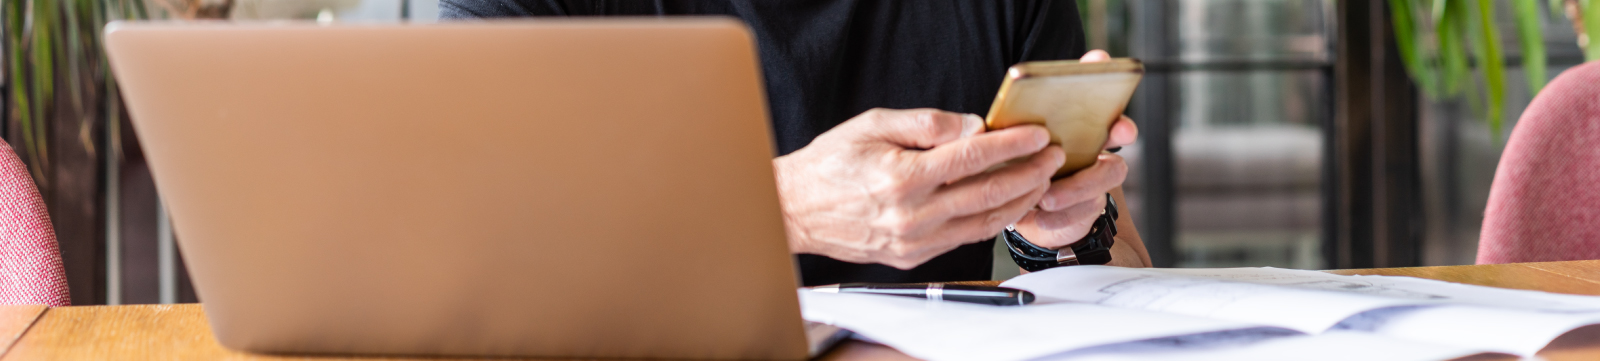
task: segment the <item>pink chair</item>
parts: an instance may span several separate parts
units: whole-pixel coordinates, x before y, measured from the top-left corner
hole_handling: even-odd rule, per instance
[[[42,198],[37,190],[27,169],[8,144],[0,140],[0,304],[12,305],[27,304],[42,304],[54,307],[71,305],[66,279],[55,235]]]
[[[1600,259],[1600,62],[1590,62],[1565,71],[1540,92],[1524,112],[1512,133],[1500,160],[1492,186],[1484,220],[1477,259],[1478,264],[1572,260]]]

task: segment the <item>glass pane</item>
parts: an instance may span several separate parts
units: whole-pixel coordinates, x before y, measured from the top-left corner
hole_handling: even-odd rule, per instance
[[[1130,49],[1147,49],[1146,62],[1153,65],[1152,74],[1140,89],[1162,94],[1161,104],[1134,104],[1130,106],[1153,119],[1134,119],[1142,125],[1165,123],[1171,130],[1172,179],[1145,179],[1139,162],[1147,156],[1138,145],[1123,152],[1133,169],[1125,186],[1136,222],[1144,217],[1143,207],[1167,207],[1174,212],[1172,243],[1176,252],[1175,267],[1273,266],[1299,268],[1324,268],[1321,234],[1322,206],[1321,185],[1324,135],[1321,124],[1332,116],[1332,2],[1327,0],[1171,0],[1139,3],[1130,15],[1132,28],[1165,28],[1167,33],[1148,38],[1131,39]],[[1171,185],[1174,192],[1170,205],[1145,204],[1144,187],[1154,182]],[[1139,24],[1138,19],[1164,19],[1166,24]]]
[[[1270,266],[1301,268],[1321,268],[1319,235],[1320,205],[1319,188],[1323,138],[1318,125],[1328,112],[1325,74],[1319,70],[1255,71],[1194,71],[1178,74],[1174,85],[1179,101],[1171,117],[1179,123],[1173,138],[1177,221],[1175,246],[1181,258],[1176,265],[1186,267]]]
[[[1326,36],[1332,17],[1323,16],[1330,13],[1327,8],[1331,3],[1313,0],[1181,0],[1176,2],[1173,47],[1178,59],[1186,63],[1223,61],[1318,62],[1331,59],[1331,48]]]

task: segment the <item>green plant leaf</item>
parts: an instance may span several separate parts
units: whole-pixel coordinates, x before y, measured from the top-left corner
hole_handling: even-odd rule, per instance
[[[31,91],[35,80],[25,71],[33,61],[28,49],[34,35],[30,26],[33,15],[30,1],[22,1],[1,1],[6,7],[6,49],[10,74],[7,78],[10,83],[12,98],[17,116],[16,120],[21,130],[23,143],[21,148],[30,161],[28,164],[35,178],[42,174],[40,166],[39,156],[36,151],[33,128],[39,112],[35,107],[39,103]]]
[[[49,168],[49,154],[44,150],[48,149],[47,128],[44,123],[54,115],[47,107],[54,103],[55,88],[54,84],[55,74],[54,59],[56,55],[55,43],[56,39],[55,10],[58,9],[54,0],[33,0],[32,29],[31,60],[30,69],[33,76],[34,123],[33,132],[33,144],[27,145],[41,168]],[[41,174],[36,176],[48,183],[48,178]]]
[[[6,9],[7,30],[5,35],[7,39],[6,48],[7,64],[9,75],[7,79],[13,104],[17,115],[16,121],[21,129],[24,149],[28,151],[26,155],[37,163],[32,152],[32,136],[33,104],[24,75],[24,65],[28,60],[27,52],[22,45],[22,41],[24,34],[22,10],[23,6],[22,1],[15,1],[5,3]]]
[[[1415,24],[1416,14],[1410,0],[1390,0],[1391,19],[1394,27],[1396,43],[1404,65],[1411,77],[1419,86],[1428,97],[1437,97],[1439,92],[1434,73],[1426,68],[1424,51],[1421,47],[1422,42],[1420,33],[1416,28]]]
[[[1495,139],[1499,139],[1503,117],[1505,82],[1505,73],[1504,58],[1497,30],[1492,20],[1493,10],[1493,4],[1491,0],[1476,0],[1476,10],[1473,15],[1476,22],[1474,29],[1475,35],[1470,37],[1473,42],[1473,46],[1483,72],[1487,97],[1487,117],[1491,131]]]
[[[1540,25],[1541,21],[1536,2],[1532,0],[1513,0],[1512,4],[1515,10],[1515,16],[1519,41],[1522,52],[1522,64],[1526,80],[1531,94],[1537,94],[1546,83],[1547,56],[1543,40],[1543,35]]]
[[[1451,6],[1436,23],[1436,34],[1438,41],[1440,62],[1443,70],[1442,93],[1446,96],[1455,96],[1460,94],[1462,85],[1468,81],[1467,57],[1465,53],[1464,44],[1462,39],[1466,32],[1463,20],[1464,16],[1454,15],[1465,10],[1458,6]],[[1435,9],[1439,8],[1443,1],[1435,1]]]
[[[60,19],[63,23],[62,30],[64,34],[60,40],[60,47],[65,53],[64,59],[60,58],[55,60],[63,63],[63,74],[65,78],[64,88],[71,106],[75,109],[83,110],[82,91],[83,79],[79,70],[84,66],[83,62],[82,45],[80,33],[78,10],[74,0],[58,3],[60,7]]]
[[[1585,32],[1589,40],[1585,50],[1585,57],[1586,61],[1591,61],[1600,60],[1600,1],[1590,0],[1580,2],[1582,10]]]
[[[1446,16],[1449,11],[1448,9],[1451,1],[1447,0],[1434,0],[1432,3],[1431,15],[1434,24],[1438,24],[1444,21]]]

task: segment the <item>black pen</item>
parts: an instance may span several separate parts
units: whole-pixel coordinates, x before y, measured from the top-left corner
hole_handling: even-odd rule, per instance
[[[828,293],[852,293],[889,295],[920,298],[936,301],[950,301],[1002,306],[1020,306],[1034,302],[1034,295],[1027,291],[1013,288],[936,283],[914,283],[904,284],[882,283],[846,283],[837,285],[830,285],[813,287],[812,291]]]

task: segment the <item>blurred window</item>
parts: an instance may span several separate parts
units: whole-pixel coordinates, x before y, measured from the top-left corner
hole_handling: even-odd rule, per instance
[[[1127,187],[1135,218],[1148,243],[1165,251],[1152,250],[1160,266],[1199,267],[1269,266],[1319,269],[1326,264],[1320,237],[1322,214],[1321,186],[1325,138],[1322,127],[1331,117],[1334,18],[1332,0],[1168,0],[1164,1],[1108,1],[1104,16],[1126,18],[1127,29],[1107,29],[1107,46],[1120,43],[1128,52],[1114,56],[1137,56],[1146,62],[1149,73],[1129,111],[1143,131],[1139,146],[1126,152],[1133,170]],[[1168,162],[1171,174],[1152,179],[1149,162]],[[1153,208],[1165,214],[1150,214]]]

